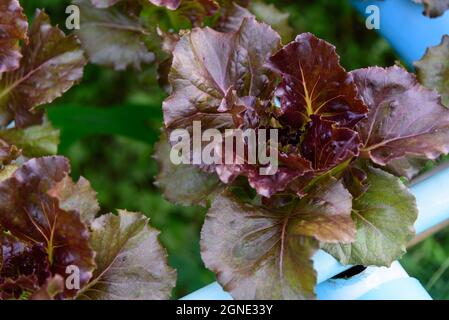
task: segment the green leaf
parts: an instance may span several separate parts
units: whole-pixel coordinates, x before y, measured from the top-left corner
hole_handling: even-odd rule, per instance
[[[414,196],[408,190],[399,179],[388,173],[376,168],[369,167],[365,169],[369,186],[366,192],[360,197],[353,201],[353,211],[352,216],[357,228],[356,239],[352,244],[325,244],[324,249],[335,257],[343,264],[388,266],[403,255],[406,251],[406,245],[414,236],[414,229],[413,225],[417,217],[418,212]]]
[[[89,57],[90,62],[101,65],[113,67],[117,70],[124,70],[130,65],[139,70],[142,63],[150,63],[154,61],[155,55],[146,48],[145,42],[150,35],[149,31],[144,28],[139,22],[137,18],[132,17],[120,12],[117,8],[113,7],[106,9],[97,9],[87,0],[77,0],[73,3],[79,6],[81,14],[81,26],[77,33],[81,40],[82,45]]]
[[[316,274],[313,268],[312,256],[318,247],[316,239],[328,242],[350,242],[354,239],[355,229],[350,216],[352,198],[340,182],[330,179],[312,191],[305,197],[288,207],[278,209],[244,203],[229,190],[216,197],[208,213],[202,231],[201,247],[203,260],[208,268],[217,273],[218,281],[237,299],[310,299],[314,297],[314,289],[316,282]]]
[[[0,131],[0,137],[12,145],[14,145],[22,150],[23,154],[28,157],[38,157],[48,155],[56,155],[59,142],[60,131],[52,127],[52,126],[48,121],[43,124],[29,127],[24,129],[16,128]]]
[[[0,170],[0,182],[1,182],[11,177],[12,174],[17,170],[18,166],[14,164],[13,164],[2,167]]]
[[[217,12],[219,8],[219,4],[214,0],[183,0],[180,5],[178,11],[179,9],[179,14],[184,16],[188,18],[191,23],[193,27],[198,27],[202,26],[204,19],[209,16],[213,16]]]
[[[270,25],[274,30],[278,32],[285,43],[291,41],[293,38],[293,30],[289,24],[289,13],[284,13],[272,4],[268,4],[258,1],[253,1],[248,9],[245,7],[246,3],[240,5],[235,2],[226,3],[222,5],[220,18],[215,27],[216,30],[223,32],[233,32],[239,30],[244,18],[256,18],[260,21]]]
[[[250,10],[257,18],[266,23],[270,25],[280,34],[283,40],[284,44],[293,40],[294,32],[293,28],[289,24],[289,13],[280,11],[274,4],[267,4],[261,1],[253,1],[250,6]]]
[[[428,48],[422,59],[414,63],[418,79],[426,87],[437,90],[441,95],[443,104],[447,107],[449,107],[449,36],[445,34],[440,45]]]
[[[163,194],[166,199],[173,203],[187,206],[198,205],[207,206],[208,202],[222,189],[222,185],[216,174],[202,171],[199,167],[184,164],[176,165],[171,162],[170,157],[171,146],[167,141],[165,133],[163,133],[160,141],[156,144],[154,157],[157,161],[159,166],[159,174],[157,175],[155,185],[161,189]]]
[[[167,265],[166,253],[158,241],[159,232],[148,225],[148,220],[141,214],[119,210],[118,215],[108,214],[98,218],[91,224],[91,235],[90,242],[96,253],[96,259],[97,268],[94,273],[93,279],[85,289],[78,295],[78,299],[109,300],[123,299],[142,300],[168,299],[176,280],[176,272]]]

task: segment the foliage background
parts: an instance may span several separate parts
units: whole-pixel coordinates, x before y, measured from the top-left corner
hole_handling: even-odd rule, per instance
[[[158,168],[152,157],[154,143],[158,138],[162,119],[161,104],[166,94],[156,84],[154,67],[148,66],[139,72],[131,70],[119,72],[97,66],[89,65],[86,69],[82,83],[72,89],[60,99],[48,106],[49,116],[55,127],[60,128],[62,133],[59,153],[70,158],[74,177],[83,176],[89,179],[99,194],[99,200],[105,211],[121,208],[145,213],[151,220],[153,225],[162,231],[161,240],[168,249],[170,264],[178,269],[178,282],[173,298],[179,298],[214,281],[214,275],[205,269],[201,261],[199,251],[199,234],[205,213],[204,209],[196,207],[186,208],[173,205],[163,199],[153,183]],[[281,0],[272,2],[283,11],[290,13],[290,22],[296,33],[308,31],[336,45],[344,67],[349,70],[373,65],[386,66],[394,64],[397,58],[387,43],[374,32],[366,29],[363,21],[350,6],[347,1],[311,0]],[[427,288],[434,299],[449,299],[449,247],[449,232],[443,231],[411,249],[401,261],[411,275],[419,279]],[[66,16],[65,9],[71,2],[64,0],[20,0],[30,19],[37,8],[43,8],[52,16],[52,21],[64,29]]]

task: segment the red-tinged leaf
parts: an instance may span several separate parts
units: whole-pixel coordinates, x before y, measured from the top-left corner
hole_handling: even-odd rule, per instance
[[[79,211],[82,221],[87,224],[91,223],[98,213],[100,209],[97,199],[97,193],[93,189],[89,181],[82,177],[81,177],[77,183],[74,183],[70,176],[66,176],[64,179],[54,185],[48,192],[49,195],[57,199],[58,199],[61,209],[68,211]]]
[[[195,29],[181,38],[173,53],[173,64],[169,78],[173,88],[173,94],[163,103],[165,126],[170,130],[182,128],[190,128],[193,120],[203,120],[202,129],[234,127],[235,110],[227,103],[228,94],[234,90],[237,97],[253,96],[262,98],[268,97],[272,89],[274,78],[272,72],[265,67],[265,62],[278,48],[280,44],[279,36],[268,26],[257,22],[253,19],[245,19],[240,29],[232,33],[220,33],[208,28],[202,29]],[[219,106],[227,105],[224,111],[219,112]]]
[[[416,70],[417,77],[421,84],[431,89],[437,90],[441,95],[443,104],[447,107],[449,107],[449,35],[444,35],[441,44],[427,49],[425,54],[422,59],[414,63]]]
[[[311,258],[318,246],[315,238],[325,242],[351,242],[355,236],[355,228],[350,216],[352,199],[341,183],[331,179],[314,190],[307,196],[287,208],[275,209],[243,203],[229,189],[217,197],[208,213],[202,232],[202,257],[207,267],[217,273],[219,282],[237,299],[310,299],[314,297],[314,289],[316,277]]]
[[[47,158],[32,159],[19,168],[10,178],[0,182],[0,224],[17,238],[25,242],[42,244],[50,262],[52,273],[67,277],[66,268],[71,265],[76,266],[79,270],[81,289],[89,281],[95,268],[94,253],[89,244],[89,232],[86,226],[81,220],[79,212],[74,210],[64,210],[60,208],[58,200],[48,195],[48,191],[65,178],[70,171],[68,161],[61,157],[45,157]],[[76,293],[76,289],[66,289],[64,293],[70,297]]]
[[[64,290],[64,279],[63,277],[59,275],[55,275],[54,277],[48,278],[46,282],[36,291],[31,295],[30,300],[53,300],[59,296]]]
[[[161,41],[161,49],[166,53],[167,53],[171,56],[176,46],[180,39],[180,35],[177,33],[169,32],[165,31],[158,27],[157,27],[156,31]],[[170,67],[171,65],[171,57],[170,59]]]
[[[164,7],[170,10],[177,10],[180,5],[182,0],[145,0],[142,2],[146,2],[151,3],[154,5]],[[97,8],[102,8],[100,9],[108,8],[118,3],[124,1],[122,0],[90,0],[93,5]]]
[[[222,131],[229,128],[256,128],[259,121],[259,112],[263,112],[261,102],[255,97],[266,98],[270,97],[273,86],[274,76],[264,65],[270,55],[274,53],[280,45],[279,36],[268,26],[257,22],[253,19],[245,19],[238,31],[230,33],[220,33],[208,28],[202,29],[195,29],[181,38],[173,53],[174,57],[170,78],[173,89],[173,93],[163,104],[165,123],[169,133],[176,129],[183,129],[192,130],[192,121],[201,121],[201,130],[213,128]],[[227,180],[221,176],[222,180]]]
[[[142,64],[147,64],[152,62],[156,59],[154,53],[150,52],[145,44],[148,40],[149,32],[142,25],[136,17],[130,16],[114,7],[101,10],[95,8],[86,0],[76,0],[74,3],[79,6],[81,13],[81,26],[77,33],[80,38],[83,48],[86,52],[91,63],[115,68],[117,70],[123,70],[131,66],[138,70],[140,69]]]
[[[257,208],[239,203],[238,199],[231,194],[226,193],[216,198],[209,212],[202,230],[201,244],[203,261],[208,268],[217,273],[218,280],[235,299],[313,299],[316,280],[316,274],[313,268],[312,256],[318,248],[318,242],[311,238],[287,233],[283,217]]]
[[[276,193],[286,190],[291,182],[314,170],[310,161],[294,153],[288,154],[279,150],[279,146],[267,141],[266,147],[271,159],[268,164],[263,164],[249,161],[250,157],[248,156],[251,145],[243,138],[242,143],[245,147],[245,154],[243,158],[242,155],[234,154],[234,163],[230,164],[223,161],[223,164],[215,165],[215,170],[222,182],[226,184],[230,184],[239,176],[246,176],[251,187],[255,189],[258,194],[264,197],[270,197]],[[263,117],[259,120],[258,115],[254,115],[250,112],[251,108],[248,108],[244,114],[244,127],[255,127],[262,122],[267,121]],[[261,136],[259,134],[257,140],[258,146],[260,152],[263,143],[260,140]],[[271,158],[273,154],[277,156],[277,159]]]
[[[26,41],[27,37],[26,32],[27,32],[28,24],[27,19],[23,12],[23,10],[17,0],[0,0],[0,12],[2,13],[0,16],[0,79],[2,78],[1,73],[11,71],[17,69],[19,66],[19,62],[22,56],[20,50],[19,41]]]
[[[97,8],[108,8],[122,1],[123,0],[90,0],[92,4],[93,5]]]
[[[51,275],[48,257],[42,245],[38,244],[30,245],[22,242],[16,238],[1,231],[0,238],[0,299],[17,299],[25,292],[31,293],[37,290]]]
[[[216,166],[216,171],[221,181],[226,184],[233,182],[238,176],[246,176],[251,187],[260,195],[268,198],[278,192],[284,191],[295,179],[302,177],[308,172],[312,171],[310,164],[307,160],[303,159],[301,160],[303,161],[294,168],[287,167],[285,166],[277,168],[276,173],[269,175],[260,173],[261,166],[247,164],[243,165],[220,165]]]
[[[35,275],[29,275],[27,276],[23,275],[19,275],[16,279],[10,278],[5,279],[3,283],[0,283],[0,300],[12,300],[21,299],[22,297],[26,297],[33,292],[39,289],[37,278]]]
[[[435,159],[442,154],[449,153],[449,110],[442,106],[440,96],[434,91],[425,88],[418,83],[415,76],[400,67],[395,66],[385,69],[377,67],[357,70],[353,72],[354,78],[361,96],[369,108],[368,118],[358,124],[358,131],[363,142],[362,155],[369,158],[378,165],[386,165],[393,160],[409,156],[424,157],[430,159]]]
[[[201,26],[205,18],[212,16],[218,11],[220,7],[217,1],[213,0],[140,0],[142,1],[134,0],[90,0],[95,8],[106,9],[118,3],[124,3],[136,12],[138,17],[141,6],[145,6],[150,3],[159,7],[163,7],[172,11],[176,11],[171,19],[177,20],[176,19],[182,16],[190,20],[192,26],[197,27]]]
[[[277,90],[277,95],[280,99],[281,104],[282,122],[297,128],[304,126],[310,119],[312,115],[319,115],[324,119],[335,121],[342,126],[351,127],[366,116],[367,108],[359,98],[352,76],[340,66],[339,59],[334,46],[308,33],[297,36],[296,40],[284,47],[270,59],[270,68],[282,75],[282,81]]]
[[[387,166],[384,167],[385,170],[399,177],[404,177],[411,180],[420,174],[424,169],[429,160],[421,157],[406,156],[406,157],[401,158],[390,161]]]
[[[176,272],[168,265],[166,251],[160,244],[158,240],[159,232],[149,226],[148,219],[141,214],[119,210],[118,215],[108,214],[97,218],[91,225],[92,233],[90,241],[96,253],[95,259],[98,267],[94,274],[92,281],[78,295],[78,299],[113,300],[157,300],[168,299],[176,281]]]
[[[154,157],[159,166],[159,174],[157,175],[155,185],[161,189],[162,193],[166,199],[174,203],[187,206],[198,205],[206,207],[212,197],[218,192],[222,190],[222,185],[216,175],[202,170],[196,166],[183,164],[175,165],[171,162],[170,157],[171,146],[167,140],[164,132],[160,140],[155,146],[155,153]]]
[[[183,0],[148,0],[152,3],[157,6],[162,6],[168,8],[166,9],[174,10],[178,9],[178,8]]]
[[[173,60],[173,56],[172,55],[175,48],[181,36],[177,33],[167,32],[163,30],[158,27],[156,31],[160,39],[160,45],[162,50],[169,55],[164,60],[159,62],[157,69],[157,75],[158,83],[167,93],[171,93],[171,87],[169,81],[169,75],[171,68]]]
[[[246,1],[238,3],[229,0],[230,3],[221,4],[220,17],[214,29],[223,32],[232,32],[238,30],[244,18],[249,18],[253,17],[258,19],[260,21],[266,23],[279,33],[281,37],[284,41],[291,41],[293,36],[293,30],[290,26],[288,21],[289,19],[289,13],[282,12],[272,4],[266,4],[259,1],[255,1],[250,4]]]
[[[33,245],[34,246],[28,245],[9,235],[2,235],[2,262],[0,274],[2,279],[10,278],[15,279],[22,275],[35,275],[37,278],[37,283],[42,284],[51,275],[50,270],[50,266],[47,255],[43,247],[39,244]]]
[[[359,152],[360,140],[357,132],[347,128],[342,128],[336,127],[335,123],[330,121],[325,120],[312,114],[311,119],[307,126],[303,141],[301,145],[302,156],[310,161],[314,169],[321,172],[329,170],[348,159],[357,156]]]
[[[186,16],[194,27],[198,27],[202,26],[203,21],[205,17],[212,16],[217,12],[219,8],[219,4],[214,0],[183,0],[180,5],[178,9],[182,15]]]
[[[414,2],[423,3],[425,8],[424,13],[427,16],[431,18],[435,18],[440,16],[444,14],[445,11],[449,9],[449,0],[413,0]]]
[[[73,36],[66,36],[59,28],[51,26],[49,17],[42,11],[38,11],[29,32],[29,42],[23,49],[23,57],[18,69],[10,73],[4,74],[0,81],[0,109],[6,114],[1,117],[1,125],[6,125],[15,120],[16,127],[25,127],[30,125],[42,123],[43,110],[35,109],[42,104],[49,103],[60,96],[81,79],[86,61],[77,38]]]
[[[353,165],[349,165],[343,173],[343,177],[342,177],[344,185],[354,198],[356,199],[365,193],[368,187],[367,175],[365,171],[357,166],[356,164],[351,164]]]
[[[255,189],[258,194],[264,197],[270,197],[278,192],[281,192],[285,190],[291,181],[305,174],[301,171],[296,170],[292,170],[288,168],[278,168],[278,171],[273,175],[261,175],[258,171],[257,167],[249,171],[245,174],[248,178],[248,182],[250,183],[251,187]]]
[[[221,32],[233,32],[237,31],[240,27],[244,18],[255,18],[255,16],[246,8],[239,5],[233,2],[226,6],[221,9],[220,19],[215,27],[215,29]]]

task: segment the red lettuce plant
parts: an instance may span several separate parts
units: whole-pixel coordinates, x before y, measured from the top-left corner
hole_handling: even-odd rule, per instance
[[[76,34],[67,36],[57,27],[52,26],[48,16],[39,9],[30,28],[18,0],[0,0],[0,108],[0,299],[167,299],[175,282],[175,272],[167,264],[165,251],[159,243],[157,237],[159,232],[148,225],[148,220],[142,214],[118,210],[117,214],[98,215],[100,209],[96,199],[96,194],[86,179],[82,178],[75,184],[69,176],[70,168],[68,160],[62,157],[33,158],[56,153],[60,132],[52,128],[40,106],[51,102],[60,96],[81,79],[86,61]]]
[[[345,264],[388,266],[405,252],[407,243],[414,237],[413,225],[417,215],[415,199],[398,177],[412,173],[407,168],[417,159],[434,159],[449,152],[449,112],[442,104],[439,94],[420,85],[414,75],[397,66],[386,68],[374,67],[347,72],[340,64],[335,47],[309,33],[298,35],[295,41],[283,46],[276,31],[251,17],[235,15],[227,18],[235,26],[219,32],[210,28],[196,28],[182,35],[173,50],[173,60],[169,76],[172,92],[163,105],[165,130],[169,136],[176,129],[192,130],[193,121],[201,121],[202,129],[217,129],[224,134],[226,129],[278,129],[280,138],[275,150],[279,159],[279,170],[273,176],[261,176],[258,169],[262,165],[249,163],[211,166],[183,164],[176,166],[169,161],[170,146],[164,133],[156,153],[161,171],[156,182],[169,200],[185,205],[200,204],[209,208],[202,232],[201,243],[202,257],[207,267],[217,273],[218,282],[237,299],[313,299],[316,280],[312,257],[320,247]]]
[[[44,111],[40,106],[51,102],[60,96],[81,79],[86,61],[82,50],[77,38],[73,35],[67,36],[57,27],[51,25],[49,17],[42,11],[38,10],[33,23],[29,29],[27,20],[17,0],[0,0],[0,53],[0,163],[6,164],[21,154],[27,157],[41,156],[56,153],[59,140],[59,131],[51,127],[50,123],[46,120]]]
[[[168,266],[165,251],[159,243],[157,237],[159,232],[148,225],[148,220],[142,214],[119,210],[117,214],[97,215],[100,209],[95,194],[88,181],[82,178],[75,184],[69,176],[70,168],[68,160],[62,157],[44,157],[32,159],[21,166],[11,165],[0,171],[0,299],[167,299],[175,283],[175,272]]]

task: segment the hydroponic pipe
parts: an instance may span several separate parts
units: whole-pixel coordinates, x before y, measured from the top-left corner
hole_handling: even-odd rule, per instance
[[[318,285],[316,290],[318,300],[429,300],[433,299],[416,279],[410,277],[396,261],[390,268],[379,268],[369,269],[349,279],[332,279]],[[219,284],[215,282],[185,297],[180,300],[231,300],[232,298],[229,293],[223,291]]]
[[[331,279],[318,285],[316,289],[317,298],[321,300],[431,300],[430,296],[417,279],[411,278],[398,262],[394,262],[389,268],[383,267],[368,267],[362,272],[347,279]]]
[[[387,39],[403,60],[410,66],[422,57],[427,47],[439,44],[443,35],[449,33],[449,12],[439,18],[430,19],[422,15],[423,7],[408,0],[367,1],[361,0],[351,0],[351,2],[363,15],[367,15],[366,8],[371,5],[376,5],[380,10],[380,34]],[[411,187],[411,191],[416,196],[418,208],[420,213],[415,225],[416,233],[420,234],[444,221],[449,219],[449,169],[446,169]],[[346,270],[350,267],[342,265],[328,254],[320,250],[313,258],[319,284]],[[219,300],[226,299],[232,299],[230,295],[223,290],[218,283],[213,283],[185,297],[184,299],[215,299]]]
[[[415,195],[419,211],[419,215],[415,224],[415,228],[418,235],[448,219],[449,219],[449,168],[448,168],[418,183],[410,188],[411,192]],[[335,259],[320,249],[315,255],[313,259],[315,268],[317,272],[319,284],[348,269],[351,266],[343,266]],[[213,283],[185,297],[184,299],[201,300],[205,299],[222,300],[232,298],[229,294],[222,289],[218,283]]]
[[[413,62],[421,59],[428,47],[438,45],[441,41],[443,35],[449,33],[449,12],[438,18],[428,18],[423,15],[423,5],[412,2],[412,0],[387,0],[381,1],[349,0],[352,4],[362,15],[366,17],[370,15],[371,11],[367,12],[367,8],[371,5],[375,5],[379,8],[380,20],[380,28],[378,31],[391,45],[408,66],[413,66]]]

